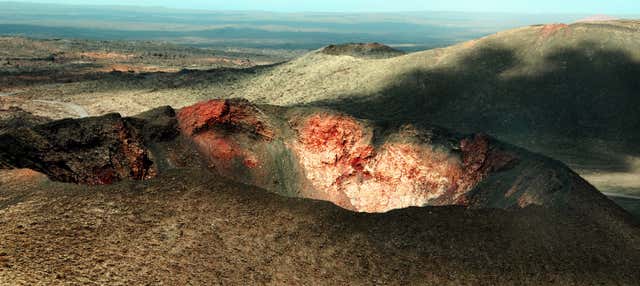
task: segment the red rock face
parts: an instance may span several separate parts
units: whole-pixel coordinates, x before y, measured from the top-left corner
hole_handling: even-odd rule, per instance
[[[273,133],[265,124],[258,109],[246,101],[234,100],[235,101],[223,100],[212,100],[204,102],[198,103],[192,106],[183,108],[178,114],[179,125],[183,133],[191,136],[203,131],[208,131],[212,129],[226,129],[230,131],[251,133],[265,138],[269,138],[273,137]]]
[[[283,179],[297,188],[300,196],[330,201],[344,208],[365,212],[380,212],[413,206],[436,205],[463,205],[467,203],[465,195],[477,185],[489,173],[501,168],[514,158],[492,151],[488,137],[478,136],[460,141],[460,152],[433,145],[417,137],[418,130],[408,127],[382,140],[380,146],[374,146],[373,129],[364,122],[348,116],[321,111],[310,115],[291,115],[287,124],[278,124],[292,130],[283,130],[277,134],[293,134],[287,137],[275,136],[267,122],[274,122],[278,119],[266,115],[256,107],[243,101],[213,100],[185,108],[178,115],[179,124],[184,135],[191,139],[207,160],[211,168],[228,177],[276,191],[263,177],[273,178],[278,173],[289,174]],[[282,165],[270,165],[263,161],[282,162],[272,154],[266,154],[269,144],[276,141],[281,142],[285,152],[293,154],[294,162],[293,170],[287,169]]]
[[[186,107],[181,110],[178,115],[180,128],[185,133],[189,135],[193,135],[208,126],[213,126],[217,124],[225,124],[229,119],[229,104],[223,100],[212,100],[210,101],[198,103],[192,106]]]
[[[477,182],[483,179],[489,173],[501,170],[516,160],[515,155],[491,149],[489,138],[485,135],[476,135],[472,137],[463,139],[460,143],[460,148],[462,152],[462,164],[465,171],[465,180],[468,181]]]
[[[214,131],[206,131],[193,136],[192,139],[200,153],[204,155],[212,168],[219,171],[226,171],[232,174],[238,167],[236,163],[240,162],[244,165],[239,167],[256,168],[260,163],[254,154],[250,151],[240,146],[233,138],[227,137],[227,135],[221,134]]]
[[[215,169],[224,175],[231,176],[240,168],[246,168],[253,169],[259,167],[260,162],[255,154],[243,145],[239,141],[249,141],[257,139],[266,141],[270,141],[274,135],[272,131],[268,128],[257,108],[245,101],[212,100],[183,108],[178,114],[178,121],[182,133],[192,139],[200,153],[204,155],[211,168]],[[242,166],[237,166],[238,161]]]
[[[346,208],[367,212],[380,212],[412,206],[464,204],[464,194],[474,187],[490,169],[485,163],[489,155],[488,141],[484,138],[461,143],[465,146],[462,159],[444,150],[439,150],[428,144],[420,143],[407,143],[415,140],[401,140],[388,142],[377,148],[372,145],[372,132],[350,117],[338,115],[318,114],[307,119],[298,129],[298,140],[292,147],[307,178],[311,183],[316,198],[326,199]],[[400,136],[412,136],[408,134]]]

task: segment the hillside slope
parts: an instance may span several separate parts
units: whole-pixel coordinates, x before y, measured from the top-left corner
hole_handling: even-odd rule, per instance
[[[329,106],[356,116],[373,120],[397,120],[407,122],[426,122],[465,132],[483,131],[508,141],[562,160],[587,175],[596,172],[631,172],[634,158],[640,155],[640,149],[635,143],[640,137],[640,80],[640,21],[611,21],[607,22],[543,25],[526,27],[503,32],[477,40],[446,48],[414,53],[389,59],[373,60],[313,53],[263,72],[256,77],[246,81],[234,95],[273,104],[292,105],[307,104]],[[617,188],[616,191],[640,193],[634,188]]]
[[[251,284],[279,285],[298,284],[321,285],[369,285],[373,282],[385,285],[538,285],[635,284],[639,278],[640,256],[638,227],[618,225],[537,207],[514,210],[468,210],[461,207],[411,208],[380,214],[353,213],[325,202],[280,197],[262,190],[227,181],[200,169],[175,169],[147,182],[126,181],[111,186],[91,187],[51,182],[41,175],[27,170],[0,171],[0,275],[0,285],[135,284],[204,284],[244,285]]]
[[[612,22],[544,25],[534,26],[503,32],[478,40],[447,48],[425,51],[385,60],[369,60],[313,53],[268,71],[252,81],[244,91],[246,97],[277,104],[326,103],[373,118],[398,118],[408,120],[420,119],[468,130],[485,129],[502,133],[508,128],[510,132],[551,132],[564,134],[597,136],[609,139],[637,139],[640,134],[640,119],[636,115],[639,99],[635,96],[640,87],[640,48],[640,22],[622,21]]]

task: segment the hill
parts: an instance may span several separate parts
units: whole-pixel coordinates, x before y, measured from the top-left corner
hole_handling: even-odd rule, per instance
[[[446,48],[413,53],[389,59],[371,60],[342,56],[329,56],[316,52],[267,70],[245,82],[234,95],[271,104],[328,106],[359,117],[374,120],[397,120],[405,122],[425,122],[465,132],[483,131],[512,143],[543,153],[566,162],[584,174],[621,173],[633,171],[633,162],[640,154],[640,149],[636,143],[640,136],[639,97],[640,83],[637,79],[640,74],[640,22],[623,20],[609,22],[539,25],[502,32],[487,37]],[[639,192],[637,187],[623,190],[630,194]],[[617,186],[598,186],[612,190]]]
[[[369,285],[372,281],[392,285],[454,285],[463,284],[486,285],[542,285],[633,284],[638,281],[638,227],[625,234],[604,229],[601,222],[536,207],[517,210],[470,210],[458,207],[408,208],[384,214],[353,213],[326,202],[281,197],[259,189],[228,181],[200,169],[182,169],[165,173],[153,180],[144,182],[123,182],[110,186],[91,187],[51,182],[41,175],[27,170],[0,171],[0,183],[3,187],[0,209],[0,284],[16,285],[85,283],[122,284],[304,284],[327,285],[336,284]]]
[[[640,22],[623,21],[615,22],[541,25],[503,32],[488,37],[447,48],[425,51],[385,60],[366,60],[349,57],[329,57],[319,53],[313,53],[266,71],[251,82],[243,92],[250,98],[272,103],[289,105],[313,103],[327,104],[367,118],[398,119],[407,121],[424,120],[441,125],[455,127],[461,130],[485,130],[497,133],[539,133],[594,137],[615,140],[633,140],[640,136],[638,119],[635,115],[635,92],[640,89],[636,80],[639,70],[640,53],[636,48],[640,40]],[[294,70],[296,77],[287,75]]]
[[[472,284],[487,285],[506,284],[531,285],[632,284],[638,281],[640,229],[636,221],[561,163],[481,135],[460,135],[432,126],[382,125],[325,109],[255,105],[243,100],[211,100],[176,111],[166,106],[131,117],[110,114],[98,117],[52,121],[13,110],[14,115],[28,119],[23,126],[11,126],[8,118],[0,135],[0,269],[0,283],[23,284],[94,283],[245,284],[371,284]],[[270,191],[227,180],[222,176],[265,188]]]
[[[385,45],[377,43],[348,43],[350,44],[330,45],[322,49],[320,52],[329,55],[334,55],[339,56],[344,55],[362,58],[389,58],[405,54],[404,52],[397,50]]]

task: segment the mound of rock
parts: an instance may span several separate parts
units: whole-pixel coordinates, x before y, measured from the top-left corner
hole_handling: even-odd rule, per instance
[[[379,43],[348,43],[346,44],[330,45],[322,49],[321,52],[322,53],[330,55],[344,55],[351,56],[359,58],[371,58],[376,59],[389,58],[398,56],[406,54],[404,52]]]
[[[143,180],[153,178],[157,173],[187,165],[205,166],[215,174],[287,196],[309,198],[329,201],[345,209],[362,212],[381,212],[415,206],[435,206],[456,205],[474,208],[522,208],[534,205],[564,209],[580,200],[579,209],[593,212],[595,206],[620,213],[619,209],[603,195],[562,164],[497,141],[483,134],[460,135],[436,127],[407,124],[375,123],[325,109],[309,108],[287,108],[255,104],[242,100],[212,100],[186,107],[176,113],[169,107],[160,108],[132,118],[122,118],[116,114],[76,120],[68,119],[14,130],[0,134],[0,165],[16,168],[30,168],[46,174],[53,180],[86,184],[109,184],[122,179]],[[194,154],[185,160],[181,154]]]
[[[52,180],[93,185],[110,184],[125,178],[140,179],[147,179],[153,177],[156,173],[139,131],[117,113],[104,116],[84,119],[67,119],[45,123],[31,127],[23,127],[5,130],[0,136],[0,166],[7,168],[30,168],[48,175]]]
[[[213,100],[182,109],[178,114],[178,120],[183,134],[191,140],[211,168],[223,176],[283,194],[330,201],[344,208],[358,211],[379,212],[412,206],[469,204],[469,192],[482,180],[491,173],[507,168],[517,161],[517,156],[492,144],[490,138],[480,135],[466,137],[453,135],[436,128],[427,129],[409,125],[389,127],[383,130],[372,123],[327,110],[294,109],[269,112],[269,107],[261,108],[244,101]]]

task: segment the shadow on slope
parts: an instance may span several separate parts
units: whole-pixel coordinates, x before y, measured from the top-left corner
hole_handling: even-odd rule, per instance
[[[22,72],[0,71],[0,85],[13,88],[22,88],[53,84],[97,82],[103,83],[92,88],[102,88],[111,91],[129,90],[133,88],[151,88],[157,90],[196,86],[202,84],[226,83],[230,78],[254,74],[262,70],[277,66],[282,63],[268,64],[248,67],[222,67],[204,70],[190,69],[185,69],[175,72],[158,71],[148,72],[132,72],[112,71],[108,72],[94,71],[80,72],[65,70],[53,70],[45,68]],[[85,66],[92,68],[99,68],[104,66],[97,64]]]
[[[344,99],[323,101],[313,104],[328,106],[359,117],[374,120],[391,120],[409,123],[426,122],[465,132],[485,132],[519,145],[563,159],[587,152],[589,158],[574,158],[567,160],[588,169],[596,165],[601,169],[604,162],[608,169],[627,170],[625,159],[627,155],[640,155],[640,149],[632,146],[640,137],[640,64],[624,51],[603,49],[593,42],[583,42],[575,47],[557,50],[545,57],[537,71],[530,69],[514,51],[500,46],[492,46],[476,49],[454,64],[438,69],[416,69],[399,76],[396,82],[375,96],[355,94]]]

